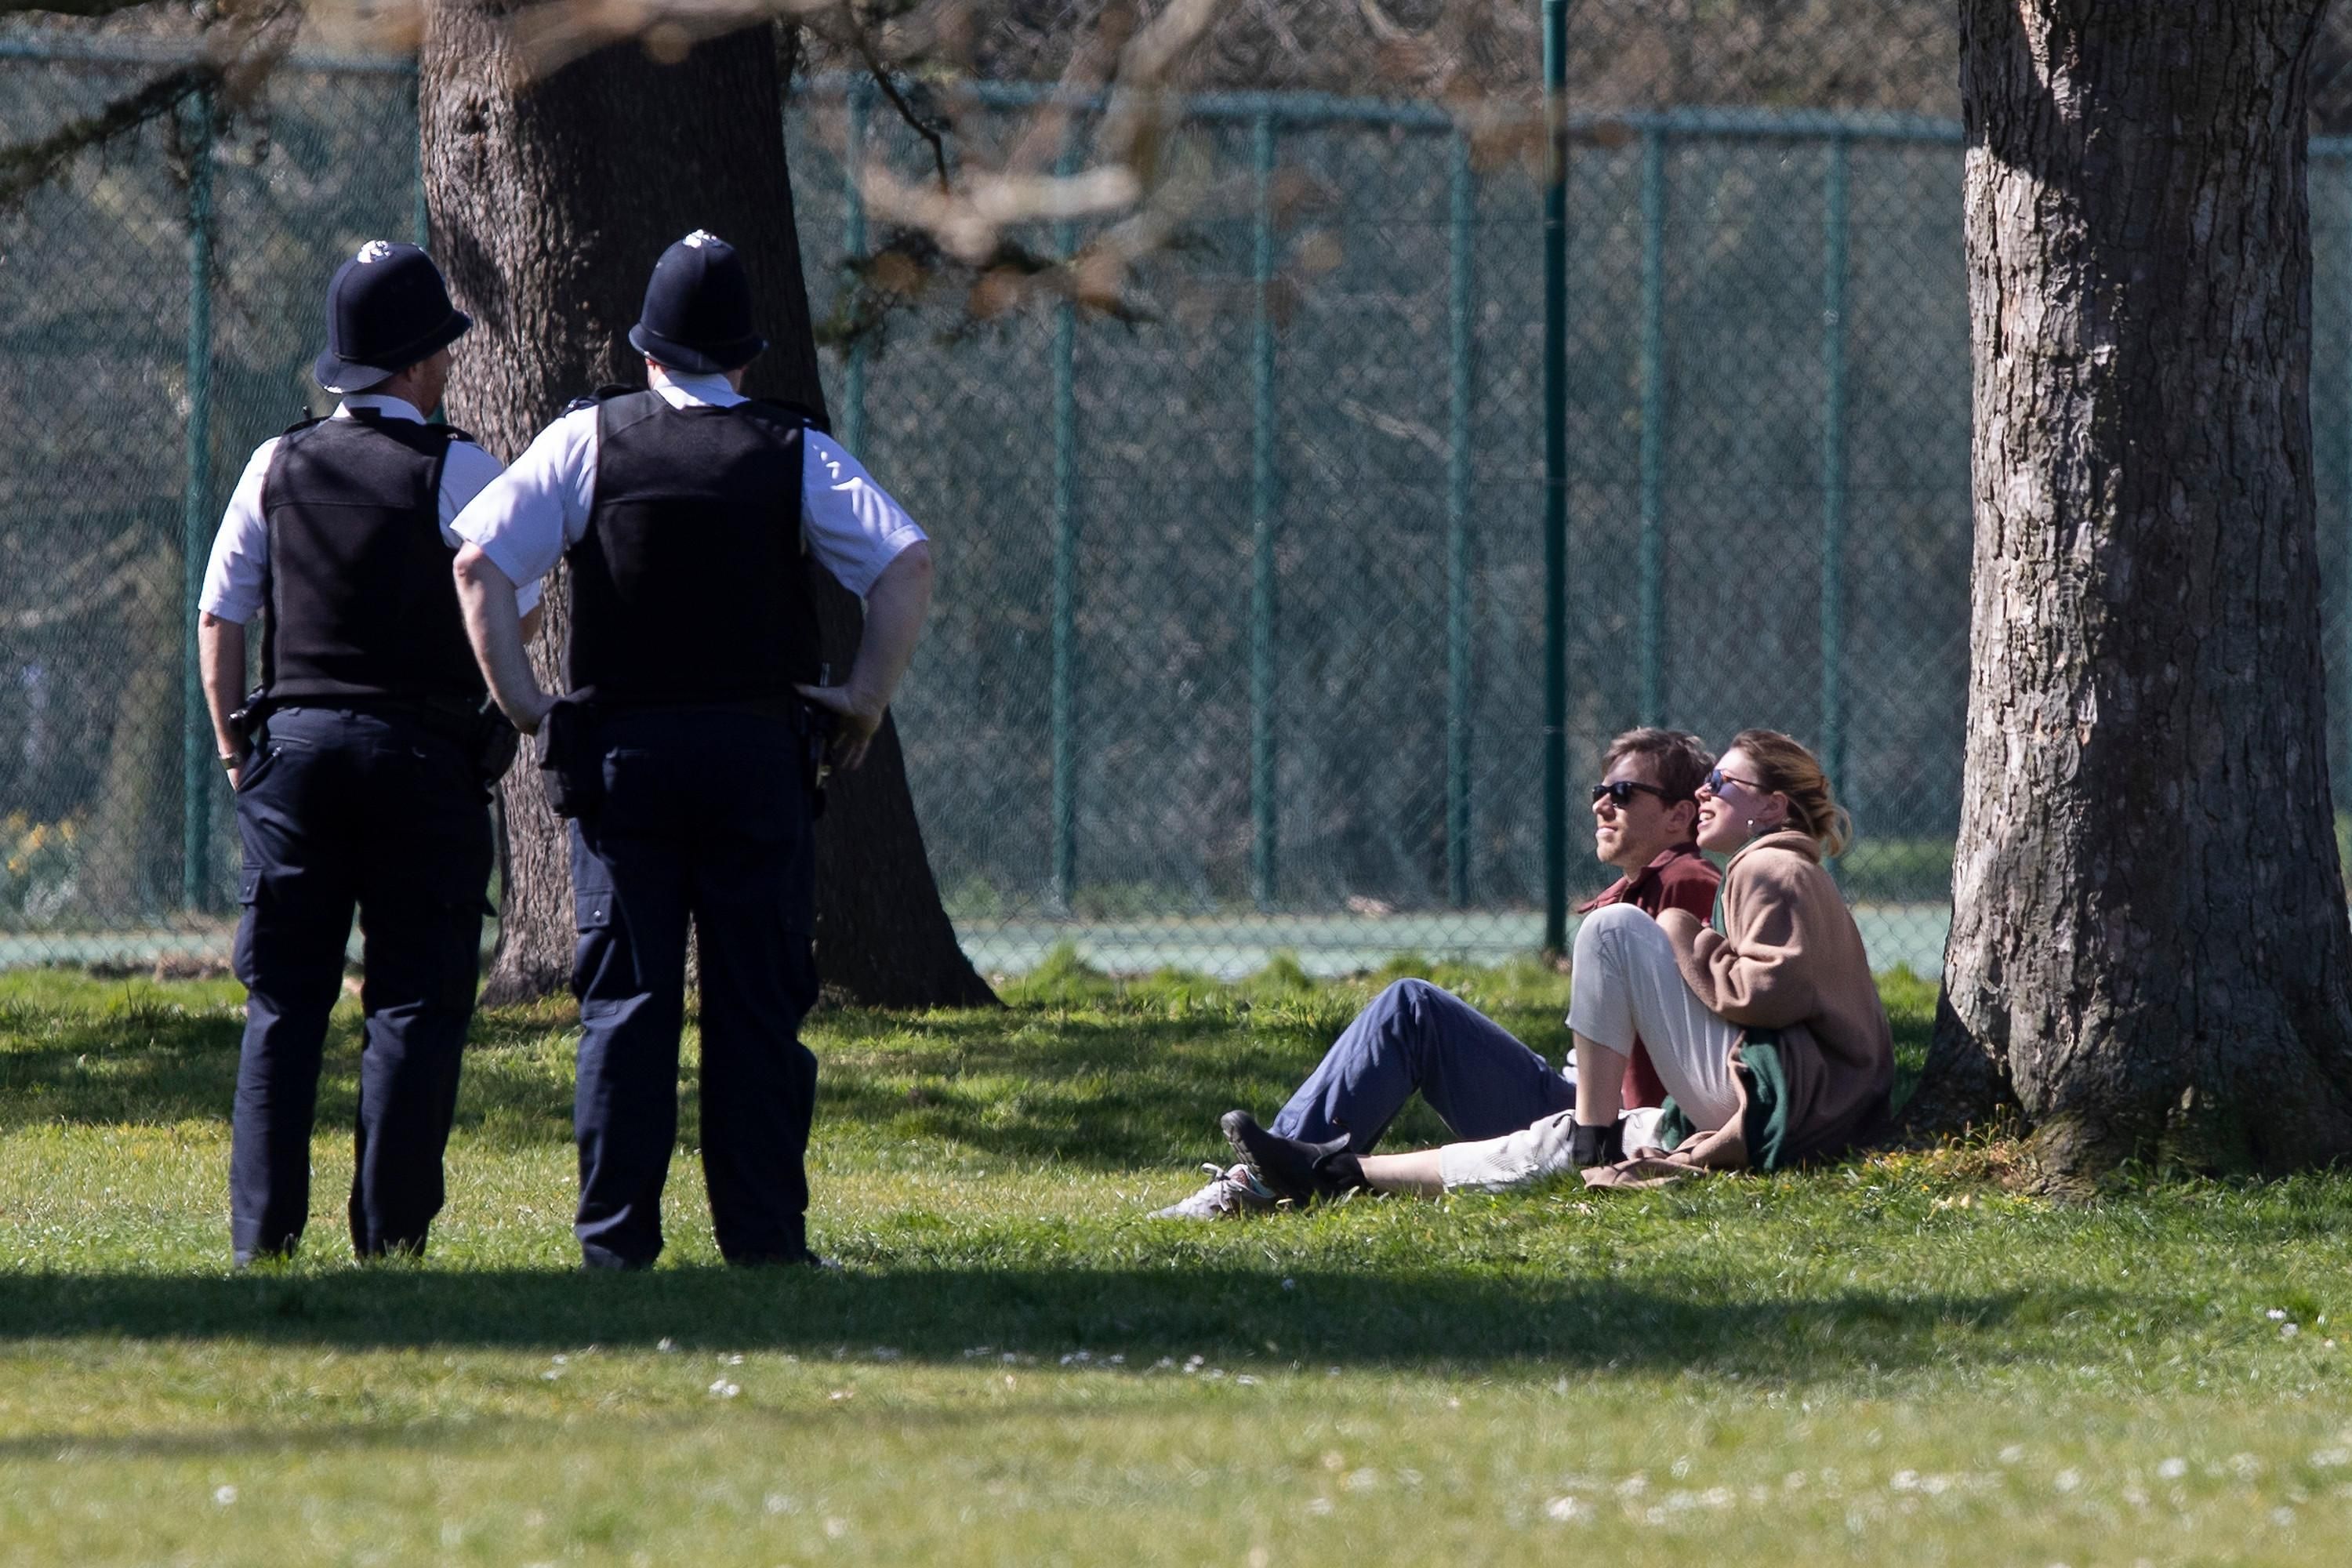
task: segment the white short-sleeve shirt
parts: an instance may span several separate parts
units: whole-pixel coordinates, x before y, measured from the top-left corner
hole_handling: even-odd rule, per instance
[[[474,499],[453,525],[457,535],[478,547],[517,584],[538,582],[586,531],[594,502],[598,449],[598,410],[593,405],[566,413],[540,435],[512,467]],[[802,488],[802,528],[809,551],[845,587],[862,598],[898,554],[928,535],[843,447],[811,428],[804,433]],[[720,375],[655,374],[652,388],[674,407],[699,405],[730,406],[747,400]]]
[[[211,552],[199,602],[201,609],[222,620],[244,625],[265,605],[268,563],[268,532],[263,508],[265,481],[280,438],[274,437],[255,450],[232,494]],[[444,542],[455,552],[462,542],[451,526],[462,511],[503,469],[496,458],[471,441],[453,440],[448,445],[438,493],[439,527]],[[423,423],[423,414],[403,399],[378,395],[353,395],[343,399],[332,416],[350,419],[353,409],[373,410],[383,418]],[[526,614],[539,603],[541,585],[534,579],[519,579],[518,608]]]

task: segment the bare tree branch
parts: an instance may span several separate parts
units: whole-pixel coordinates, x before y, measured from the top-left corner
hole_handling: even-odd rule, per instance
[[[222,79],[221,67],[208,62],[177,68],[114,100],[94,112],[70,120],[46,137],[32,142],[0,149],[0,212],[13,211],[34,191],[56,177],[81,153],[111,142],[174,110],[186,100]]]
[[[853,19],[852,31],[855,45],[872,79],[905,122],[930,146],[938,183],[943,195],[952,188],[945,152],[943,130],[923,120],[908,101],[877,53],[870,32]]]
[[[1108,83],[1117,68],[1119,53],[1132,36],[1136,19],[1131,10],[1120,5],[1107,11],[1095,27],[1077,40],[1056,84],[1056,92],[1036,111],[1003,163],[1008,171],[1034,171],[1058,160],[1066,148],[1074,104]]]
[[[878,328],[885,315],[929,294],[935,273],[961,276],[974,321],[995,318],[1039,292],[1122,320],[1141,315],[1123,296],[1136,263],[1178,240],[1185,210],[1201,196],[1197,179],[1170,178],[1162,164],[1182,109],[1175,77],[1230,0],[1111,0],[1070,38],[1058,90],[1019,119],[1003,154],[950,158],[952,81],[973,25],[964,0],[529,0],[509,23],[518,69],[543,77],[598,48],[632,39],[656,59],[680,59],[700,41],[772,19],[793,23],[863,68],[881,98],[929,150],[929,177],[908,182],[883,158],[870,157],[853,172],[872,211],[897,230],[871,258],[852,259],[856,299],[836,325],[845,340]],[[12,204],[66,168],[77,154],[131,134],[213,87],[232,101],[238,79],[274,64],[292,39],[290,24],[272,52],[255,46],[283,17],[336,39],[399,47],[422,27],[425,0],[218,0],[223,13],[201,33],[204,58],[179,65],[27,145],[0,151],[0,206]],[[1108,223],[1075,258],[1039,255],[1011,237],[1024,226],[1079,220]],[[1073,134],[1080,110],[1099,92],[1108,95],[1082,145]],[[62,0],[90,14],[128,8],[135,0]],[[950,78],[944,90],[925,79],[942,70]],[[28,0],[0,0],[0,10],[22,7]]]
[[[236,8],[204,32],[202,58],[167,70],[89,113],[75,117],[37,141],[0,148],[0,212],[16,210],[33,191],[61,174],[79,153],[106,146],[173,112],[199,93],[215,89],[232,102],[248,96],[292,48],[302,16],[299,0],[267,0],[263,5]]]
[[[953,121],[933,106],[940,97],[953,102],[953,83],[937,89],[915,72],[939,68],[952,78],[971,22],[961,0],[537,0],[514,16],[510,33],[522,70],[542,76],[594,49],[632,37],[656,58],[679,58],[698,41],[766,18],[792,21],[860,70],[929,152],[929,175],[919,183],[902,178],[884,157],[868,156],[852,172],[872,213],[897,229],[872,256],[851,259],[854,298],[828,327],[836,343],[877,334],[889,312],[929,295],[935,271],[964,274],[975,318],[998,316],[1032,292],[1046,291],[1117,317],[1136,315],[1120,297],[1134,263],[1178,232],[1177,214],[1163,209],[1184,187],[1162,178],[1161,159],[1181,110],[1173,78],[1229,0],[1161,0],[1147,17],[1137,0],[1112,0],[1072,42],[1057,91],[1026,114],[1002,159],[950,158]],[[1007,237],[1020,226],[1084,218],[1117,220],[1076,258],[1040,258]],[[1076,107],[1101,89],[1109,95],[1076,168],[1061,167],[1082,151],[1070,145]]]
[[[1177,64],[1204,33],[1223,0],[1170,0],[1160,12],[1135,33],[1119,52],[1114,92],[1097,138],[1098,148],[1110,156],[1136,165],[1152,161],[1169,117],[1171,79]]]
[[[861,192],[877,216],[928,233],[950,258],[992,274],[991,305],[1000,306],[1018,286],[1044,286],[1099,309],[1117,300],[1130,262],[1173,230],[1168,214],[1143,215],[1155,195],[1168,194],[1160,175],[1160,153],[1178,107],[1171,80],[1184,56],[1206,30],[1223,0],[1171,0],[1154,16],[1120,38],[1104,37],[1075,50],[1060,93],[1039,110],[1001,169],[966,172],[961,181],[950,181],[940,145],[934,142],[938,189],[920,189],[900,179],[882,158],[870,158],[856,172]],[[1131,215],[1088,248],[1087,269],[1034,270],[999,261],[1008,230],[1023,224]],[[1043,174],[1036,170],[1066,138],[1071,94],[1084,89],[1115,53],[1110,98],[1097,129],[1087,166],[1068,174]]]
[[[524,68],[534,76],[547,76],[587,54],[615,42],[636,38],[656,59],[678,60],[697,43],[769,19],[799,20],[842,5],[844,0],[542,0],[518,12],[511,22],[511,38]]]
[[[1125,211],[1136,203],[1141,189],[1133,171],[1120,164],[1099,165],[1067,176],[996,173],[971,178],[961,191],[905,184],[878,161],[860,171],[859,184],[871,212],[881,220],[926,229],[960,260],[977,263],[994,252],[999,235],[1009,225],[1043,220],[1066,220]]]
[[[950,184],[945,143],[946,127],[923,116],[907,96],[877,40],[884,20],[861,9],[855,0],[542,0],[516,15],[511,34],[525,70],[544,77],[595,49],[635,37],[656,59],[681,59],[695,44],[766,19],[794,21],[819,30],[827,42],[854,53],[897,114],[930,146],[938,178],[943,191]]]
[[[151,4],[153,0],[0,0],[0,16],[45,15],[88,19],[96,19]]]

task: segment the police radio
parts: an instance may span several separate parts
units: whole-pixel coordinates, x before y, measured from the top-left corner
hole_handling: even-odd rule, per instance
[[[823,816],[826,802],[825,789],[831,772],[831,748],[839,716],[832,710],[821,704],[804,701],[802,705],[804,748],[803,778],[809,795],[811,819]],[[820,687],[831,686],[831,668],[829,663],[820,663],[816,684]]]

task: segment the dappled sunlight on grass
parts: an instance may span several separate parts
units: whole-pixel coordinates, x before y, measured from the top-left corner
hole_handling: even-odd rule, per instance
[[[1512,1196],[1374,1202],[1217,1225],[1153,1222],[1148,1213],[1191,1189],[1229,1105],[1272,1110],[1364,1000],[1406,973],[1454,985],[1556,1056],[1567,982],[1546,968],[1453,972],[1410,959],[1349,983],[1303,982],[1280,967],[1233,986],[1175,974],[1117,982],[1067,963],[1015,988],[1005,1011],[820,1014],[809,1035],[823,1061],[811,1230],[843,1272],[725,1270],[708,1235],[690,1041],[662,1267],[638,1277],[581,1277],[571,1238],[572,1009],[558,1001],[478,1020],[449,1160],[450,1198],[425,1260],[356,1267],[341,1229],[359,1020],[339,1010],[323,1085],[310,1234],[294,1265],[233,1276],[226,1263],[226,1120],[240,1018],[235,986],[0,976],[0,1559],[285,1563],[376,1549],[388,1560],[1215,1562],[1313,1558],[1799,1552],[1822,1562],[2105,1561],[2119,1525],[2150,1561],[2299,1560],[2352,1527],[2347,1257],[2352,1179],[2320,1175],[2266,1184],[2137,1179],[2097,1205],[2062,1206],[2017,1190],[2013,1149],[1992,1140],[1872,1156],[1820,1171],[1598,1199],[1571,1183]],[[1907,1066],[1925,1049],[1933,984],[1883,981]],[[1443,1132],[1418,1110],[1391,1137],[1399,1147]]]

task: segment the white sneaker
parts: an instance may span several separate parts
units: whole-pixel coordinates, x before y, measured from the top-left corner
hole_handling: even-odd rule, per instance
[[[1272,1211],[1278,1200],[1241,1164],[1227,1168],[1204,1163],[1202,1169],[1211,1179],[1193,1194],[1149,1216],[1155,1219],[1213,1219],[1234,1217]]]

